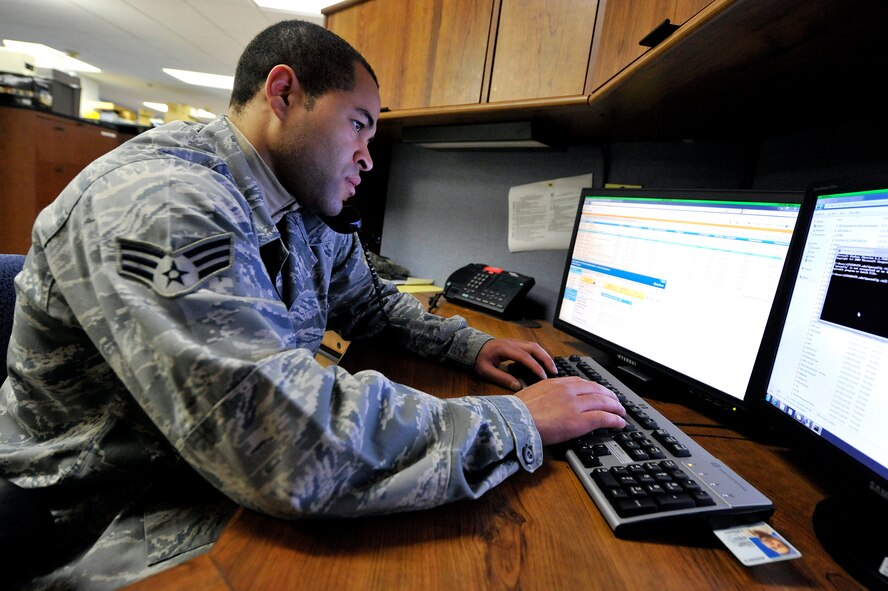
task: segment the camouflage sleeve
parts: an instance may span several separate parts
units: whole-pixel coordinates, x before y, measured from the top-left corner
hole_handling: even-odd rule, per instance
[[[337,367],[322,370],[304,351],[286,353],[264,361],[249,379],[237,385],[178,445],[209,480],[243,504],[275,516],[325,515],[348,516],[423,509],[461,498],[477,498],[520,468],[535,470],[542,461],[540,439],[523,405],[515,396],[492,396],[442,400],[388,380],[376,371],[366,371],[351,375]],[[282,392],[280,376],[287,376],[286,384],[302,383],[301,387]],[[217,458],[234,458],[238,461],[221,461]]]
[[[157,427],[185,459],[218,488],[239,503],[276,516],[369,514],[429,507],[461,498],[475,498],[521,467],[532,471],[542,463],[541,442],[527,408],[514,396],[442,400],[388,380],[375,371],[350,374],[338,367],[323,368],[315,361],[311,350],[295,346],[294,323],[263,266],[247,203],[223,175],[160,169],[161,183],[148,183],[149,167],[133,195],[121,196],[120,183],[131,176],[110,175],[97,183],[49,240],[55,283],[120,380]],[[452,332],[439,334],[442,344],[463,326],[451,320]]]
[[[494,337],[468,326],[464,318],[457,316],[446,318],[426,312],[421,304],[412,294],[402,293],[390,282],[379,279],[385,314],[391,324],[390,331],[398,342],[413,352],[425,357],[450,361],[466,369],[472,367],[482,346]],[[342,245],[344,262],[333,273],[330,294],[331,309],[330,318],[331,326],[335,327],[345,339],[349,340],[378,334],[387,325],[380,311],[370,272],[359,243],[351,237]]]

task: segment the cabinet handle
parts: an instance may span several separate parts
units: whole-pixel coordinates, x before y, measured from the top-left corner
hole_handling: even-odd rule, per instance
[[[665,19],[661,24],[656,27],[643,38],[639,41],[639,45],[645,46],[652,48],[659,44],[673,33],[679,28],[679,25],[672,24],[669,19]]]

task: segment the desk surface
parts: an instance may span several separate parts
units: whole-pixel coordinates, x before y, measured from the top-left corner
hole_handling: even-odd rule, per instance
[[[714,538],[617,540],[566,462],[547,449],[544,465],[535,473],[520,472],[476,501],[462,501],[426,511],[368,518],[286,522],[241,508],[209,553],[129,587],[133,590],[186,590],[367,589],[467,590],[492,589],[561,590],[588,589],[754,589],[862,589],[823,551],[812,530],[811,515],[825,491],[799,472],[788,449],[755,442],[693,410],[674,403],[651,401],[652,405],[774,501],[776,512],[769,522],[803,554],[801,559],[745,568]],[[460,372],[416,357],[352,343],[341,364],[351,371],[367,368],[377,369],[393,379],[443,397],[464,394],[503,394],[505,390]],[[496,336],[537,340],[556,356],[588,351],[545,321],[539,329],[506,322],[447,303],[439,313],[464,315],[471,325]]]

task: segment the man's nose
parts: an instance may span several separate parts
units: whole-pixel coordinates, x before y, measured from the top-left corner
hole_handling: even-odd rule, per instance
[[[356,160],[361,170],[366,172],[373,168],[373,162],[368,149],[365,149],[358,152],[356,156]]]

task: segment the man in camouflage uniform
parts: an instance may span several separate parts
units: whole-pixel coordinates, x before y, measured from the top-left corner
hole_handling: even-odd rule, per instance
[[[370,66],[348,44],[320,27],[290,20],[268,28],[249,44],[238,65],[229,113],[207,124],[174,122],[142,134],[87,167],[38,218],[25,268],[16,280],[18,299],[6,380],[0,391],[0,473],[50,505],[63,540],[65,565],[32,580],[31,587],[59,584],[95,589],[114,588],[171,565],[212,540],[236,503],[276,517],[353,516],[422,509],[463,498],[476,498],[520,468],[533,472],[542,462],[542,447],[602,427],[623,427],[622,408],[606,388],[575,378],[548,379],[513,395],[438,399],[369,371],[350,374],[336,366],[324,368],[313,359],[326,328],[336,329],[346,339],[364,338],[386,330],[391,338],[418,354],[462,366],[514,390],[519,385],[498,365],[514,359],[541,376],[555,369],[551,359],[536,343],[492,338],[471,328],[459,317],[445,319],[425,312],[415,298],[381,282],[381,305],[355,235],[335,233],[320,217],[337,215],[372,162],[367,149],[380,108],[378,86]]]

